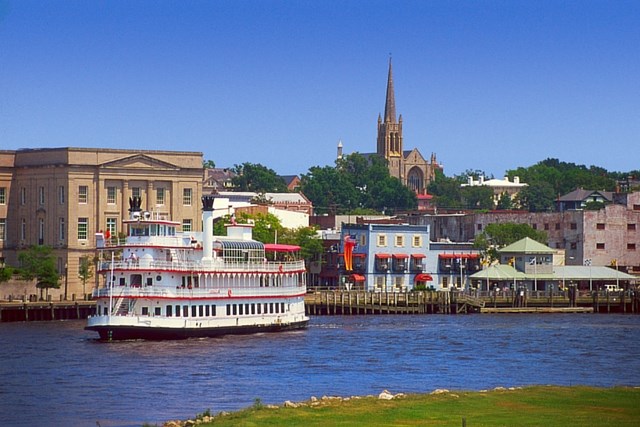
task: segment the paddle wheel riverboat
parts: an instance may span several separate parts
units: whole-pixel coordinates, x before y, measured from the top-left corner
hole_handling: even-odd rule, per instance
[[[104,277],[103,284],[93,291],[97,301],[96,315],[89,317],[85,329],[98,332],[101,340],[148,339],[174,339],[288,330],[306,327],[309,318],[305,315],[304,298],[306,291],[305,266],[298,246],[265,244],[252,239],[252,224],[227,224],[227,236],[213,236],[213,197],[203,196],[203,232],[179,232],[180,223],[169,220],[167,216],[156,212],[142,212],[140,197],[130,198],[130,219],[123,221],[127,229],[127,237],[123,239],[111,238],[99,232],[96,236],[100,260],[97,272]]]

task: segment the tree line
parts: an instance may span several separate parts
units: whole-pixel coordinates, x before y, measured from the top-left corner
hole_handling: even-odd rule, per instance
[[[440,172],[436,174],[436,179],[428,186],[428,192],[434,196],[434,203],[439,208],[462,209],[491,209],[496,208],[500,210],[521,209],[533,212],[542,212],[554,210],[556,200],[561,196],[579,188],[590,190],[615,191],[619,182],[629,178],[636,179],[640,176],[640,171],[636,170],[627,173],[615,172],[610,172],[600,167],[579,165],[549,158],[528,167],[520,167],[507,171],[505,175],[512,181],[514,177],[519,176],[520,182],[528,184],[521,189],[515,199],[511,199],[506,193],[501,195],[496,206],[494,206],[492,190],[488,187],[482,186],[461,186],[467,182],[468,175],[477,178],[481,175],[486,176],[482,171],[467,170],[464,174],[451,177],[447,177]],[[595,210],[602,206],[593,206]]]
[[[640,175],[640,169],[628,172],[610,172],[601,167],[580,165],[549,158],[528,167],[520,167],[506,171],[505,175],[512,181],[517,175],[526,184],[514,200],[505,192],[494,202],[493,190],[486,186],[464,186],[470,176],[477,180],[481,175],[489,178],[482,170],[468,170],[461,174],[448,177],[440,170],[436,170],[436,176],[426,190],[433,196],[433,203],[437,208],[450,209],[503,210],[520,209],[536,212],[550,211],[554,209],[557,198],[578,188],[592,190],[615,191],[618,183],[628,178],[637,179]],[[378,156],[364,156],[358,153],[354,153],[337,160],[334,166],[314,166],[301,176],[301,185],[299,189],[313,203],[315,212],[319,214],[331,213],[340,214],[392,214],[396,212],[414,209],[417,205],[416,195],[396,178],[389,175],[386,160]],[[231,180],[237,191],[269,192],[288,192],[284,181],[271,169],[260,164],[244,163],[231,169],[237,175]]]

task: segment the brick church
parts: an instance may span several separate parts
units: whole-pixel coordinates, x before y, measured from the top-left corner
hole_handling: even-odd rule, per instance
[[[391,58],[389,65],[384,117],[379,115],[377,126],[377,148],[376,153],[364,153],[363,156],[368,157],[374,155],[380,156],[387,159],[390,175],[396,177],[406,186],[412,189],[419,195],[426,194],[426,189],[428,185],[435,177],[436,168],[442,171],[442,166],[438,164],[435,154],[432,153],[428,162],[416,147],[411,150],[404,150],[402,128],[403,124],[402,115],[396,117],[396,109]],[[338,144],[338,156],[342,157],[342,143]]]

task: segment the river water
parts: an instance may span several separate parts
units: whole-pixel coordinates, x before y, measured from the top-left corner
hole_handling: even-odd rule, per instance
[[[265,404],[280,404],[286,400],[298,401],[325,395],[343,396],[377,394],[386,389],[392,392],[429,392],[437,388],[476,390],[537,384],[612,386],[617,385],[640,385],[640,315],[485,315],[331,316],[313,317],[307,330],[294,332],[159,342],[136,341],[105,343],[96,340],[97,335],[83,330],[84,321],[0,323],[0,426],[97,426],[135,426],[191,417],[207,409],[214,413],[248,407],[258,399]]]

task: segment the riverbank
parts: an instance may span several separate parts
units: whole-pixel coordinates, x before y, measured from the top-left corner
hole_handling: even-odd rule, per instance
[[[532,386],[523,388],[501,388],[472,392],[468,391],[436,390],[428,394],[395,394],[384,391],[377,396],[353,397],[313,397],[308,401],[297,403],[287,401],[280,405],[263,405],[258,398],[252,407],[232,413],[222,412],[212,417],[210,409],[191,420],[165,422],[162,427],[210,426],[303,425],[307,427],[333,425],[365,426],[422,425],[428,423],[433,425],[478,426],[512,425],[527,426],[612,426],[636,426],[640,421],[640,387],[622,387],[602,388],[579,386],[568,387],[552,386]]]

